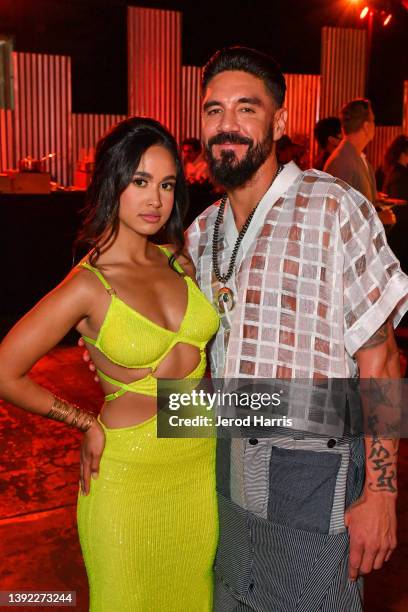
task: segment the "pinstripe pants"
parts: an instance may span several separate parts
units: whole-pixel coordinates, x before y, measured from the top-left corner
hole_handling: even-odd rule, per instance
[[[349,540],[344,524],[344,509],[360,496],[364,480],[364,444],[361,438],[330,439],[292,432],[266,439],[219,439],[217,451],[217,484],[220,525],[220,538],[215,567],[214,612],[362,612],[361,584],[348,581]]]

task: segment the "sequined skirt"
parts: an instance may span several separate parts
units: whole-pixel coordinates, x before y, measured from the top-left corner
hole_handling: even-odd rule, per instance
[[[215,441],[211,439],[157,439],[156,434],[156,416],[137,426],[114,429],[104,427],[106,443],[97,480],[92,480],[89,496],[78,495],[78,530],[90,586],[90,612],[209,612],[212,608],[213,575],[212,568],[217,540],[217,509],[215,489]]]

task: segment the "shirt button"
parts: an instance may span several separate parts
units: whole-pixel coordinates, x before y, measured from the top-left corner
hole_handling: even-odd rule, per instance
[[[249,444],[253,445],[257,445],[258,443],[258,439],[254,438],[250,438],[252,439],[249,439]]]
[[[329,439],[327,443],[327,447],[330,448],[334,448],[336,445],[336,440],[334,439]]]

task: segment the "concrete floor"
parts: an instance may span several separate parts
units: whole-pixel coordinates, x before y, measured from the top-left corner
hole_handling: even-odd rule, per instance
[[[31,590],[76,591],[77,601],[75,611],[84,612],[88,610],[87,582],[76,531],[75,519],[78,478],[79,449],[81,434],[61,424],[44,420],[0,401],[0,590]],[[408,440],[402,440],[400,454],[399,547],[386,567],[366,579],[365,594],[365,610],[371,612],[408,612]],[[91,410],[96,410],[103,400],[98,387],[93,384],[91,375],[81,361],[80,351],[76,348],[57,348],[39,362],[33,371],[33,378],[54,392]],[[18,607],[22,610],[44,609],[39,607]]]

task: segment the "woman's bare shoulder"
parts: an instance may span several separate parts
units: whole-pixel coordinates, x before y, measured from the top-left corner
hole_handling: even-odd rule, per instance
[[[196,271],[193,262],[186,251],[182,251],[181,253],[177,255],[176,259],[185,272],[190,276],[194,278]],[[177,249],[175,245],[169,244],[165,246],[170,252],[174,254]]]

